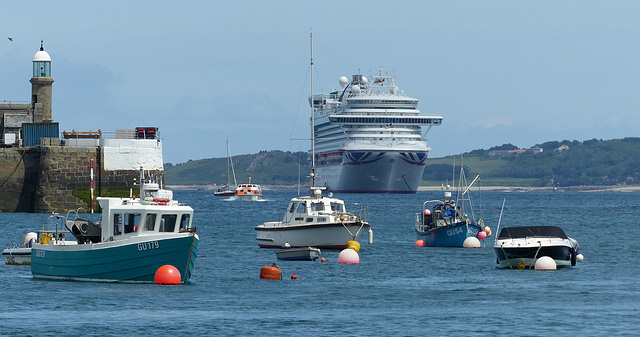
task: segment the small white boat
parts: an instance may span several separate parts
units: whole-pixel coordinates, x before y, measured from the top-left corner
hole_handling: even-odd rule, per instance
[[[296,248],[286,247],[282,249],[275,252],[278,260],[297,260],[314,261],[320,256],[321,252],[320,248],[310,247],[304,247]]]
[[[561,228],[556,226],[524,226],[520,227],[513,227],[503,228],[498,235],[494,242],[494,248],[497,258],[496,263],[502,268],[532,269],[538,259],[544,256],[552,258],[555,262],[557,267],[562,267],[575,266],[576,262],[580,261],[582,257],[578,250],[578,242],[571,238],[569,238]]]
[[[33,232],[28,232],[25,236],[22,244],[14,243],[9,248],[5,248],[2,252],[6,265],[31,265],[31,247],[33,243],[37,241],[37,234]]]
[[[15,244],[10,247],[3,250],[2,254],[7,265],[31,265],[31,247],[22,246]]]

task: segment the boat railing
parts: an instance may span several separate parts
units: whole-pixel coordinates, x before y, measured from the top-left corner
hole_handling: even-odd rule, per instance
[[[368,222],[368,206],[361,203],[350,203],[345,205],[348,211],[347,214],[350,214],[356,217],[356,221]]]
[[[37,230],[37,242],[43,244],[56,243],[66,241],[66,234],[71,232],[67,228],[65,224],[67,218],[63,216],[58,213],[52,213],[48,218],[46,223],[43,223],[42,230]],[[55,224],[55,228],[52,224],[52,218],[59,221],[53,221]]]

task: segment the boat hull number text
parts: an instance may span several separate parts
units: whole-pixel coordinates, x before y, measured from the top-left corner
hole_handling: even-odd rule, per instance
[[[138,243],[138,250],[140,251],[144,251],[148,250],[157,249],[159,248],[159,243],[158,241],[154,241],[152,242],[148,242]]]

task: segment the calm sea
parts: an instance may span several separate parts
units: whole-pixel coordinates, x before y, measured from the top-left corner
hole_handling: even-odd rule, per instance
[[[414,195],[360,194],[336,194],[348,202],[362,202],[368,205],[374,236],[374,245],[362,244],[359,264],[347,265],[337,263],[338,251],[322,251],[327,262],[278,261],[285,279],[279,281],[259,280],[259,269],[276,261],[273,250],[257,248],[254,226],[261,222],[279,219],[294,192],[265,191],[266,202],[227,202],[204,191],[175,191],[175,198],[191,205],[196,211],[194,221],[201,239],[200,250],[191,284],[172,286],[42,281],[33,279],[28,266],[0,266],[0,335],[20,336],[61,335],[120,336],[210,335],[397,336],[439,335],[446,336],[637,335],[640,330],[640,195],[636,193],[601,192],[484,192],[474,199],[475,211],[495,231],[481,249],[445,248],[416,248],[413,218],[425,200],[440,198],[441,192],[420,192]],[[579,242],[584,261],[573,268],[554,271],[514,270],[497,269],[492,245],[503,199],[506,203],[501,226],[538,225],[558,225]],[[35,230],[46,220],[48,214],[0,213],[0,244],[3,248],[20,241],[27,232]]]

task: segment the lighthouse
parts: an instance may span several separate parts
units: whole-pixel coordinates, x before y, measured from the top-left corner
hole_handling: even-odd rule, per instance
[[[52,84],[54,81],[51,75],[51,56],[43,49],[43,42],[42,40],[40,49],[35,55],[33,59],[33,76],[30,81],[32,85],[32,97],[31,102],[33,114],[33,123],[50,123],[53,121],[52,116]]]

